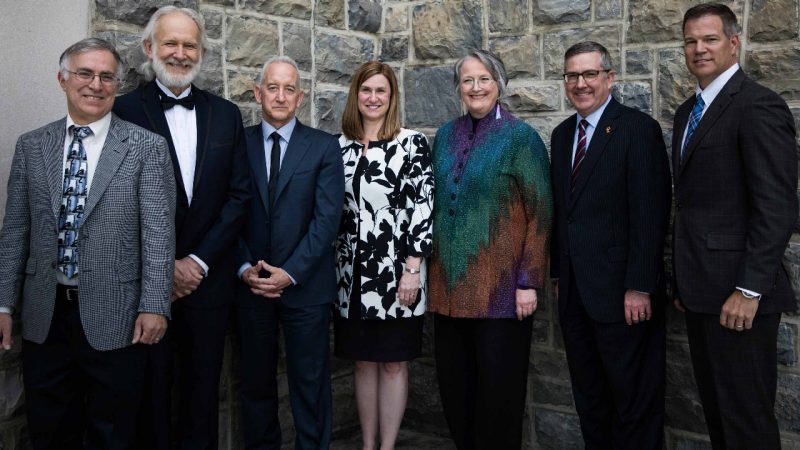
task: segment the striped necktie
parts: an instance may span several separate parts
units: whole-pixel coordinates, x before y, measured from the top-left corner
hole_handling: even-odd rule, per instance
[[[584,118],[580,122],[576,151],[572,168],[571,179],[571,189],[574,190],[582,161],[584,160],[586,153],[586,145],[587,141],[586,132],[586,128],[589,124]]]
[[[681,162],[684,157],[684,152],[686,147],[698,125],[702,117],[702,115],[705,104],[702,96],[698,93],[696,96],[696,101],[690,115],[688,127],[681,151]]]

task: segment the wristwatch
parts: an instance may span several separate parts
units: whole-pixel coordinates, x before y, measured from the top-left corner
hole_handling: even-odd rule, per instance
[[[756,300],[756,301],[760,300],[761,295],[757,295],[747,291],[739,289],[743,296],[748,299]]]
[[[409,273],[412,274],[418,274],[420,273],[420,269],[419,268],[415,268],[408,266],[406,266],[404,270]]]

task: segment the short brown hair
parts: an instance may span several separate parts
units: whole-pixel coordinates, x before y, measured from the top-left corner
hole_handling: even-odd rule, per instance
[[[364,64],[353,74],[345,107],[342,118],[342,131],[345,137],[352,140],[360,140],[364,138],[364,132],[361,115],[358,106],[358,95],[361,85],[369,78],[376,75],[382,75],[386,77],[389,83],[390,91],[390,97],[388,109],[383,125],[379,131],[378,136],[379,140],[391,139],[398,135],[401,127],[399,115],[398,86],[397,80],[391,67],[379,61],[371,61]]]
[[[729,38],[734,35],[738,35],[740,31],[735,13],[726,5],[718,3],[704,3],[696,5],[688,10],[684,15],[682,26],[682,32],[685,31],[686,23],[691,20],[695,20],[708,15],[714,15],[719,17],[723,24],[723,33]]]

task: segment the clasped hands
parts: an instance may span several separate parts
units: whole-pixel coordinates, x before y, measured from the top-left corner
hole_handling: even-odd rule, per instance
[[[178,299],[187,296],[196,290],[199,286],[204,277],[204,270],[195,260],[188,256],[175,261],[174,277],[171,298],[173,302]]]
[[[250,288],[252,293],[267,298],[271,298],[275,299],[280,297],[284,289],[292,284],[291,279],[283,269],[269,265],[266,261],[260,260],[256,264],[245,270],[242,274],[241,278]],[[262,269],[268,271],[271,275],[267,278],[263,278],[259,277],[259,273]]]

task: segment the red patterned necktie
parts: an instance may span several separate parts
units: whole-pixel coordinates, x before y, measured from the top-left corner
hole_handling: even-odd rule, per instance
[[[586,128],[589,124],[584,118],[580,122],[577,146],[572,168],[571,179],[571,189],[574,190],[579,172],[580,167],[586,155]]]

